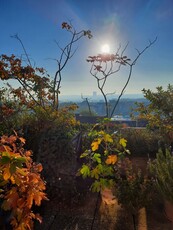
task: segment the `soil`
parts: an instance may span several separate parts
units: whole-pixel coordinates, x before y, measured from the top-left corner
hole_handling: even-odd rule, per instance
[[[75,197],[73,193],[71,198],[62,202],[60,198],[53,198],[49,201],[45,201],[38,211],[42,215],[43,219],[42,224],[36,223],[34,229],[37,230],[110,230],[107,224],[107,226],[101,221],[100,214],[100,205],[101,201],[96,193],[86,192],[88,193],[79,194]],[[163,203],[161,199],[156,199],[146,208],[147,214],[147,222],[148,230],[173,230],[173,226],[172,224],[165,215]],[[116,223],[115,230],[135,230],[132,216],[127,210],[121,209],[118,212]],[[132,159],[135,165],[145,170],[147,163],[147,159],[142,157]],[[97,207],[95,206],[97,202]]]

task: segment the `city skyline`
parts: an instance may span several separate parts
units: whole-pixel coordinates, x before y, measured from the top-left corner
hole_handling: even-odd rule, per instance
[[[96,0],[91,3],[87,1],[71,0],[37,0],[39,1],[29,0],[24,1],[20,0],[13,1],[11,0],[0,0],[0,7],[1,19],[0,24],[3,29],[0,39],[0,48],[1,54],[3,54],[20,56],[24,52],[18,42],[9,36],[18,34],[22,40],[33,63],[40,67],[44,67],[52,77],[56,70],[56,62],[54,61],[58,56],[59,52],[57,47],[55,41],[59,42],[62,47],[68,42],[69,34],[61,29],[61,22],[70,20],[77,30],[88,29],[92,32],[94,38],[90,39],[83,38],[77,46],[76,53],[63,72],[62,86],[60,90],[62,95],[74,95],[78,94],[91,95],[94,90],[99,94],[96,81],[90,74],[90,63],[85,62],[89,55],[97,55],[101,50],[104,44],[108,44],[111,53],[115,53],[120,43],[123,48],[129,42],[126,53],[132,60],[137,54],[136,48],[140,51],[144,48],[157,37],[155,44],[146,51],[140,58],[134,68],[130,83],[126,89],[125,94],[141,94],[143,88],[155,90],[157,86],[167,87],[168,83],[172,84],[173,67],[172,63],[173,57],[173,47],[172,43],[173,37],[173,28],[172,24],[173,16],[173,4],[171,0],[134,0],[128,1],[108,0]],[[127,73],[124,69],[118,76],[112,76],[108,84],[106,89],[108,93],[113,92],[119,94],[127,78]]]

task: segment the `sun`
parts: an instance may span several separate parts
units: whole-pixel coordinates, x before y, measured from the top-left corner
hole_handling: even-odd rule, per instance
[[[103,53],[110,53],[110,46],[108,44],[104,44],[103,46],[102,44],[101,51]]]

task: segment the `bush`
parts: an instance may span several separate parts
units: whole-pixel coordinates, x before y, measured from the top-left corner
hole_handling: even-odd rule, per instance
[[[128,160],[130,159],[125,159],[122,165],[123,166],[121,170],[120,169],[119,177],[115,186],[115,193],[119,203],[127,209],[133,214],[137,214],[138,210],[146,206],[150,202],[152,198],[153,184],[153,180],[149,178],[148,174],[143,174],[139,168],[136,172],[133,166],[131,161]],[[122,169],[124,173],[122,175]]]
[[[18,137],[16,133],[15,135],[8,136],[2,136],[0,140],[0,175],[1,209],[5,211],[10,211],[10,223],[14,230],[25,229],[33,229],[33,218],[41,222],[42,221],[40,215],[33,213],[32,208],[34,204],[40,207],[42,200],[48,200],[44,191],[46,189],[45,182],[41,178],[40,174],[42,170],[42,165],[34,163],[31,158],[32,152],[24,149],[23,146],[26,140],[20,137]]]
[[[160,139],[160,138],[159,134],[155,131],[155,132],[150,131],[146,129],[134,129],[130,128],[128,129],[124,129],[121,131],[125,139],[126,137],[127,141],[127,147],[132,154],[132,156],[142,156],[147,157],[148,155],[151,156],[155,156],[158,150],[158,143]]]

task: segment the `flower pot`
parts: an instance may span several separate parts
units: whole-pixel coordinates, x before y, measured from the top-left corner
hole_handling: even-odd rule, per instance
[[[168,220],[171,220],[169,221],[173,222],[173,203],[169,201],[165,200],[164,203],[165,214]]]

